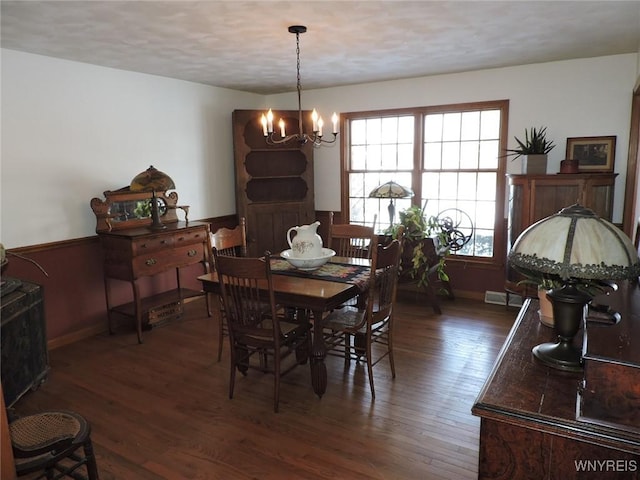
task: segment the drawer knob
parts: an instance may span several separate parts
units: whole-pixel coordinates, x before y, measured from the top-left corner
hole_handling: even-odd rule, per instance
[[[195,257],[197,254],[198,253],[197,250],[193,249],[187,252],[187,255],[190,257]]]
[[[157,262],[157,260],[153,258],[151,258],[147,260],[146,259],[145,263],[147,266],[151,266],[156,264]]]

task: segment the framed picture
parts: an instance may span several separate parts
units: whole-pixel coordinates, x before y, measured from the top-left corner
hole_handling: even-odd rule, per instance
[[[577,137],[567,138],[566,151],[566,159],[574,159],[578,160],[578,168],[579,172],[613,172],[614,166],[616,136],[604,136],[600,137]]]

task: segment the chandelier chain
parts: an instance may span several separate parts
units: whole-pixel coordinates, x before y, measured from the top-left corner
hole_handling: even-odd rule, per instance
[[[296,31],[296,50],[297,62],[296,66],[297,70],[297,85],[298,107],[298,115],[299,133],[301,134],[303,133],[302,118],[301,93],[301,88],[300,59],[300,43],[299,39],[300,33]]]

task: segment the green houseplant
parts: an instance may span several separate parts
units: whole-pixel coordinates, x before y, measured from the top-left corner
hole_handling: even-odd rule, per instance
[[[519,147],[513,149],[507,149],[507,156],[513,156],[514,160],[523,156],[523,173],[532,174],[545,174],[547,165],[547,155],[555,146],[554,142],[546,139],[546,127],[541,127],[537,129],[533,127],[529,129],[525,129],[525,137],[524,142],[517,137],[514,137]]]
[[[405,242],[403,254],[401,275],[407,276],[417,282],[418,287],[426,287],[429,282],[429,276],[435,271],[439,280],[447,282],[449,277],[445,270],[445,258],[448,251],[446,247],[446,236],[435,216],[427,217],[421,207],[414,205],[398,213],[400,223],[390,228],[387,233],[396,239],[399,225],[403,225]],[[427,239],[433,242],[433,248],[431,246]]]

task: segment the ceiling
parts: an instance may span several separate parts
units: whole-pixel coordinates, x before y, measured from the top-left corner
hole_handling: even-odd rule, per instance
[[[0,5],[1,24],[0,44],[4,48],[263,94],[293,91],[296,86],[295,36],[287,31],[288,25],[305,24],[309,31],[300,37],[302,87],[309,89],[588,57],[638,52],[640,48],[640,1],[362,1],[239,1],[230,0],[114,1],[2,1]]]

